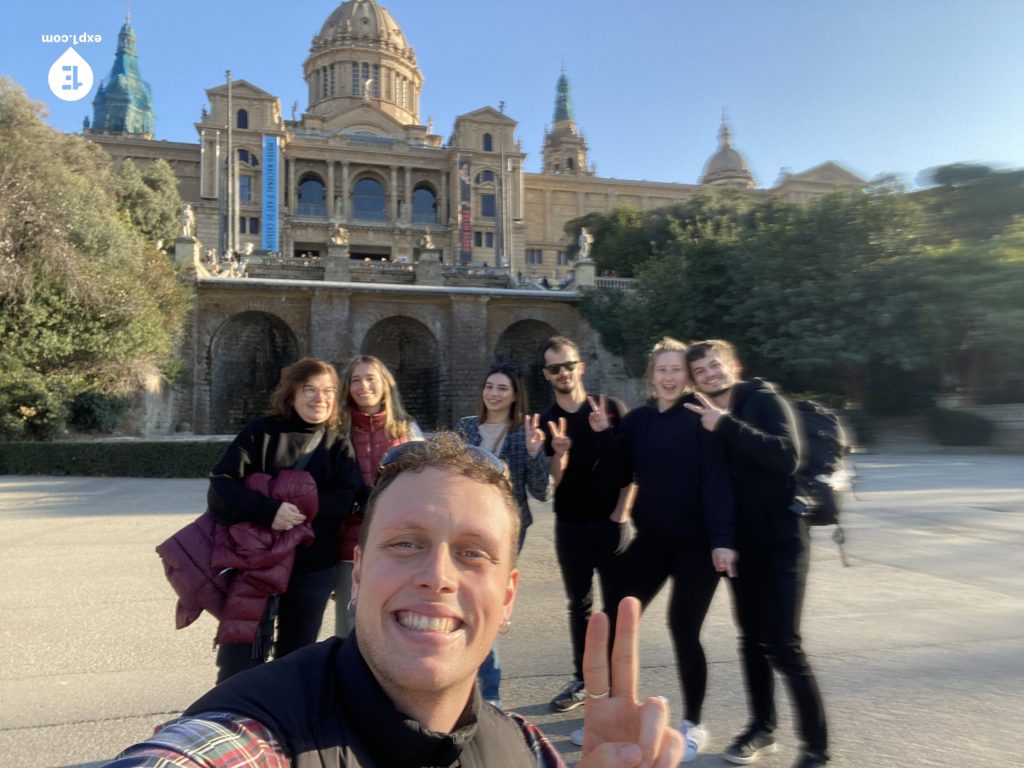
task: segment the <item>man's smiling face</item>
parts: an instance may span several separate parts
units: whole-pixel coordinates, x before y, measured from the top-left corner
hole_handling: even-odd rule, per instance
[[[495,642],[501,623],[511,615],[519,573],[512,568],[512,513],[498,487],[445,470],[429,467],[421,471],[403,473],[378,495],[364,546],[357,551],[353,575],[353,595],[356,600],[356,634],[362,655],[392,700],[441,694],[469,698],[480,665]]]

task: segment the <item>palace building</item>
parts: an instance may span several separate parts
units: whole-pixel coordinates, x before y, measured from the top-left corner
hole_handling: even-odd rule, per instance
[[[245,80],[229,81],[206,89],[208,104],[196,123],[197,143],[152,141],[154,121],[147,84],[141,80],[131,22],[122,26],[114,68],[95,98],[93,122],[85,133],[119,159],[167,159],[178,176],[182,195],[196,213],[196,235],[204,249],[278,257],[323,257],[339,226],[347,231],[349,260],[416,263],[426,242],[445,265],[485,267],[519,277],[559,281],[571,270],[575,238],[564,230],[567,222],[590,212],[608,212],[621,205],[647,210],[676,203],[708,188],[735,187],[754,195],[774,194],[801,203],[839,187],[862,188],[867,182],[830,161],[799,174],[784,173],[771,189],[757,189],[745,159],[732,144],[730,128],[723,117],[717,149],[694,185],[601,178],[595,174],[585,138],[574,118],[569,80],[564,70],[557,80],[553,122],[544,137],[540,173],[526,173],[515,119],[490,105],[456,117],[447,138],[422,121],[419,106],[424,80],[412,46],[391,14],[374,0],[345,0],[329,15],[313,38],[303,68],[308,97],[301,114],[283,115],[278,97]]]

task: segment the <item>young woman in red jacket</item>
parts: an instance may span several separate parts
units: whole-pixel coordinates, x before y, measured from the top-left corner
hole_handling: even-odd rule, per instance
[[[362,508],[376,477],[381,458],[392,447],[398,444],[423,438],[422,432],[403,407],[395,378],[385,364],[376,357],[365,355],[352,358],[342,376],[340,399],[340,431],[349,439],[365,485],[364,495],[357,507]],[[341,555],[335,590],[335,632],[338,637],[346,637],[354,626],[354,617],[349,609],[354,546],[357,542],[361,525],[361,515],[354,515],[339,528]]]

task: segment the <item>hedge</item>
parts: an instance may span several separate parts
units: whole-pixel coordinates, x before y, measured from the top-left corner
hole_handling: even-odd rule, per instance
[[[928,412],[928,428],[932,435],[940,444],[950,446],[988,446],[992,444],[996,426],[990,421],[979,415],[966,411],[952,410],[936,407]]]
[[[19,475],[55,475],[129,477],[196,478],[206,477],[227,448],[229,441],[222,440],[174,440],[160,441],[128,440],[0,442],[0,474]]]

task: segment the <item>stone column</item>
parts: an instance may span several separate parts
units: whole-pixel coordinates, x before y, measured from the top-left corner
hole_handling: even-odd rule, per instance
[[[341,217],[342,221],[347,221],[350,217],[350,196],[349,192],[350,180],[350,165],[349,161],[342,161],[342,179],[341,192],[342,202]]]
[[[443,285],[443,278],[440,255],[439,251],[421,251],[415,267],[415,281],[417,285],[426,285],[439,286]]]
[[[438,223],[447,224],[449,216],[448,212],[450,208],[448,196],[448,171],[441,171],[440,178],[440,193],[438,201]]]
[[[397,166],[392,165],[390,168],[390,194],[389,198],[390,204],[389,218],[391,222],[395,222],[398,218],[397,207],[398,198],[397,191]]]
[[[328,243],[325,265],[324,280],[332,282],[350,282],[351,278],[349,246],[347,244],[341,245]]]
[[[295,216],[297,213],[297,191],[296,180],[295,163],[294,159],[289,158],[287,161],[288,167],[288,189],[287,194],[289,216]]]
[[[413,222],[412,205],[413,196],[411,187],[412,181],[412,167],[407,165],[404,168],[404,186],[403,195],[404,199],[403,214],[405,221],[409,222]]]
[[[331,362],[338,366],[343,366],[352,355],[351,340],[350,291],[342,289],[325,289],[314,292],[311,298],[309,323],[310,333],[310,354]]]
[[[488,342],[487,334],[488,296],[451,295],[451,315],[450,326],[446,328],[445,338],[458,340],[458,344],[449,344],[451,387],[449,397],[452,410],[450,415],[440,412],[439,417],[442,421],[449,415],[449,423],[454,423],[455,418],[475,412],[480,390],[479,381],[493,355]]]
[[[334,200],[335,194],[335,160],[327,160],[327,187],[325,195],[325,206],[328,218],[331,223],[335,223],[336,219]]]

